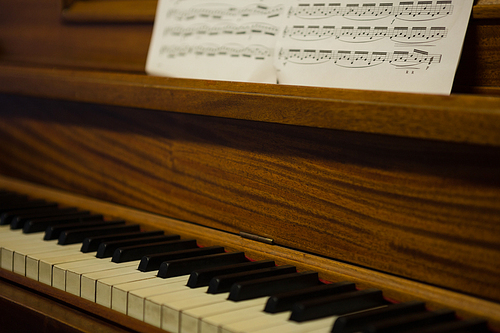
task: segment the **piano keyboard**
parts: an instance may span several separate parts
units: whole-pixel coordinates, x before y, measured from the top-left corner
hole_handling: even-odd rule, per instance
[[[195,240],[183,239],[176,235],[164,235],[162,231],[144,232],[138,226],[71,208],[61,208],[55,203],[29,199],[24,196],[5,191],[0,193],[0,267],[112,309],[170,332],[197,333],[278,332],[391,333],[395,332],[422,333],[443,333],[490,332],[485,321],[480,319],[458,320],[452,310],[427,311],[423,302],[392,303],[385,299],[382,291],[374,289],[358,290],[353,282],[322,283],[315,272],[297,272],[294,266],[277,266],[271,260],[251,261],[241,252],[226,253],[221,246],[199,248]]]

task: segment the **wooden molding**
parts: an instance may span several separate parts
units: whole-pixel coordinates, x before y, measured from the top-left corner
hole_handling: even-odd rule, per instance
[[[71,1],[67,0],[62,0],[63,5],[62,16],[63,20],[67,22],[81,23],[86,22],[90,23],[117,22],[153,23],[155,15],[157,0],[117,0],[111,1],[89,0],[84,1],[80,0]],[[496,19],[500,18],[500,2],[497,0],[478,0],[473,7],[472,19]]]
[[[448,96],[382,92],[294,86],[167,78],[142,75],[28,67],[0,66],[0,92],[75,101],[229,118],[322,128],[456,142],[500,146],[500,97],[467,95],[456,95]]]
[[[500,18],[500,0],[477,0],[474,5],[473,10],[472,19],[496,19]]]
[[[153,23],[155,16],[157,0],[125,0],[107,1],[91,0],[89,1],[74,1],[63,7],[61,14],[64,22],[81,23]]]

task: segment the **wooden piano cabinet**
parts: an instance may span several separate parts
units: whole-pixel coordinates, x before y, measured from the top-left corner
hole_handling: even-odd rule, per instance
[[[251,258],[270,258],[320,272],[321,277],[331,281],[352,280],[362,288],[377,287],[393,300],[423,299],[433,308],[452,307],[463,317],[478,316],[488,318],[492,326],[500,330],[500,51],[499,0],[476,0],[461,60],[451,96],[427,95],[151,77],[143,73],[152,26],[151,16],[154,1],[146,1],[148,9],[130,17],[135,1],[0,0],[0,186],[142,223],[147,228],[160,228],[199,239],[202,245],[221,244],[232,250],[245,249]],[[98,316],[97,321],[121,322],[114,315],[29,281],[0,271],[1,277],[74,308]],[[240,231],[273,239],[275,245],[266,245],[239,237]],[[11,298],[1,298],[2,305],[17,302]],[[142,329],[130,323],[131,330]],[[37,309],[28,310],[36,317]]]
[[[433,131],[423,126],[415,129],[413,136],[451,133],[448,141],[377,134],[189,114],[4,95],[2,101],[0,131],[1,174],[12,176],[233,233],[242,231],[271,238],[278,244],[415,280],[498,301],[500,297],[498,285],[500,254],[498,246],[500,234],[500,157],[497,136],[477,134],[494,133],[498,125],[500,99],[488,97],[436,97],[443,103],[443,112],[437,107],[432,111],[435,118]],[[358,94],[358,103],[347,104],[353,121],[377,109],[383,117],[405,106],[410,95],[386,94],[392,103],[363,106],[365,100]],[[214,98],[209,112],[251,109],[253,101],[249,93],[237,93],[220,102]],[[161,92],[168,97],[198,89],[173,87]],[[411,117],[425,116],[430,106],[415,104]],[[122,97],[121,84],[113,81],[117,90],[109,89],[107,95]],[[282,103],[300,102],[301,98],[278,94]],[[468,128],[465,119],[480,120],[480,125]],[[333,97],[322,104],[340,106]],[[318,98],[311,98],[310,116],[314,116],[314,102]],[[85,84],[73,71],[72,79]],[[473,141],[486,139],[493,141],[486,144]],[[456,115],[456,127],[452,120],[448,113]],[[138,91],[148,93],[142,84]],[[324,121],[319,111],[317,122]],[[211,104],[210,98],[200,104]],[[457,129],[461,137],[453,137]],[[398,95],[404,102],[396,103]]]
[[[248,257],[256,260],[265,259],[272,259],[279,265],[295,265],[299,271],[313,270],[319,273],[320,278],[330,282],[347,281],[355,282],[359,289],[376,288],[382,289],[387,300],[401,301],[424,300],[429,310],[445,308],[453,308],[460,318],[482,317],[488,319],[491,328],[500,330],[500,304],[498,303],[405,278],[335,260],[275,244],[271,245],[243,238],[238,235],[162,216],[145,211],[84,196],[0,175],[0,188],[22,193],[27,193],[36,198],[44,198],[51,201],[57,201],[62,205],[73,206],[103,214],[109,217],[125,218],[129,222],[140,223],[145,230],[161,229],[168,233],[178,234],[185,238],[195,238],[201,246],[224,245],[227,251],[244,251]],[[145,332],[160,332],[156,328],[89,301],[13,273],[0,269],[0,278],[16,283],[33,292],[44,295],[62,306],[70,306],[96,318],[95,320],[115,323],[132,331]],[[54,313],[47,313],[48,316],[57,317]],[[20,299],[18,303],[25,303]]]

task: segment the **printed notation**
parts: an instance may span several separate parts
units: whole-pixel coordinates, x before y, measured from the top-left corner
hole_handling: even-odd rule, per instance
[[[307,65],[323,63],[332,61],[339,66],[351,68],[363,68],[370,67],[386,63],[399,67],[403,67],[435,64],[441,62],[442,55],[436,54],[430,54],[427,52],[415,49],[413,52],[403,51],[384,52],[368,51],[329,50],[301,49],[281,49],[279,55],[279,59],[288,62]]]
[[[354,3],[343,6],[339,3],[303,3],[291,8],[288,15],[306,19],[316,19],[327,18],[335,16],[341,16],[349,19],[358,20],[373,20],[393,16],[402,20],[428,20],[440,18],[452,14],[453,10],[452,0],[430,1],[426,0],[424,1],[402,1],[396,4],[387,2],[362,4]]]
[[[167,27],[164,29],[163,36],[170,35],[170,36],[186,38],[196,36],[249,36],[253,35],[276,36],[279,30],[279,28],[273,25],[264,23],[251,23],[242,25],[228,24],[217,26],[209,26],[204,24],[187,27],[176,26],[172,27]]]
[[[447,27],[365,27],[361,26],[357,27],[351,26],[347,26],[337,27],[329,25],[293,25],[295,26],[285,28],[282,36],[303,41],[314,41],[331,38],[335,38],[341,41],[348,42],[355,42],[359,43],[376,41],[385,38],[389,38],[395,42],[404,43],[417,43],[435,41],[446,37],[448,32]]]
[[[273,56],[273,50],[261,45],[256,45],[244,46],[232,43],[233,44],[219,45],[210,44],[196,45],[173,45],[163,46],[160,50],[160,55],[164,55],[168,58],[174,58],[185,57],[190,55],[211,57],[226,56],[234,58],[239,58],[237,57],[259,60],[264,60]]]
[[[280,15],[284,12],[284,5],[279,5],[272,7],[266,6],[262,4],[255,4],[240,8],[235,7],[225,4],[211,4],[206,6],[186,9],[172,9],[168,12],[167,17],[179,20],[192,20],[196,18],[201,18],[221,20],[238,17],[255,17],[264,16],[268,18],[278,17]]]

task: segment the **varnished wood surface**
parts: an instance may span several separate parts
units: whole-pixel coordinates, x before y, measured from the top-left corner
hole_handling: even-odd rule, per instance
[[[62,13],[63,18],[67,21],[72,22],[153,22],[156,10],[156,0],[116,0],[112,1],[88,0],[73,1],[65,7]],[[500,18],[500,1],[496,0],[477,0],[474,4],[472,15],[473,19],[483,19]]]
[[[17,63],[76,68],[95,68],[115,71],[144,72],[146,58],[152,30],[153,23],[141,24],[64,24],[61,15],[62,5],[60,0],[0,0],[0,60]]]
[[[306,87],[256,84],[203,80],[172,79],[133,74],[126,74],[0,65],[0,92],[93,103],[113,105],[255,121],[391,135],[407,137],[500,146],[500,97],[465,95],[440,96]]]
[[[147,0],[93,1],[70,1],[64,6],[60,0],[0,0],[0,61],[4,63],[53,67],[80,68],[143,73],[153,26],[152,22],[144,23],[143,15],[153,16],[144,12],[154,10],[154,1]],[[456,77],[455,92],[486,91],[481,89],[472,90],[478,87],[489,87],[488,93],[499,92],[491,87],[500,87],[500,48],[498,16],[495,16],[500,5],[489,0],[478,0],[474,8],[474,17],[478,16],[491,17],[487,19],[473,19],[468,30],[468,37],[463,49],[463,57]],[[109,19],[114,22],[97,22],[101,19],[105,21]],[[78,22],[68,23],[71,17]],[[131,22],[135,15],[138,22]],[[134,7],[139,6],[140,10]]]
[[[500,0],[476,0],[474,4],[473,11],[473,18],[478,19],[485,19],[500,18]]]
[[[500,148],[423,140],[201,116],[5,96],[1,99],[0,146],[0,173],[84,194],[105,200],[234,233],[244,231],[275,239],[277,244],[490,299],[500,300],[500,173]]]
[[[61,14],[63,18],[66,22],[76,22],[80,23],[85,22],[104,22],[123,23],[127,22],[138,23],[153,23],[155,17],[157,2],[156,0],[115,0],[111,1],[91,0],[92,1],[85,0],[83,1],[74,1],[70,4],[64,7]]]
[[[425,301],[430,309],[451,308],[457,310],[457,314],[464,318],[477,317],[488,318],[492,328],[500,329],[500,304],[487,301],[443,289],[375,271],[275,245],[268,245],[245,239],[236,235],[212,229],[109,203],[82,196],[60,191],[6,177],[0,175],[0,188],[8,189],[22,193],[28,193],[34,197],[39,197],[57,201],[62,204],[88,209],[111,216],[123,218],[130,222],[139,223],[146,229],[161,229],[171,233],[179,234],[183,237],[196,238],[202,246],[219,245],[224,245],[228,251],[243,251],[252,259],[273,259],[279,264],[287,264],[296,265],[301,271],[306,270],[318,271],[322,279],[333,282],[348,280],[356,282],[359,288],[381,288],[386,298],[396,301],[421,300]],[[76,305],[86,311],[101,315],[110,320],[122,320],[121,315],[108,311],[102,307],[63,292],[12,273],[0,269],[0,276],[22,284],[68,303]]]

